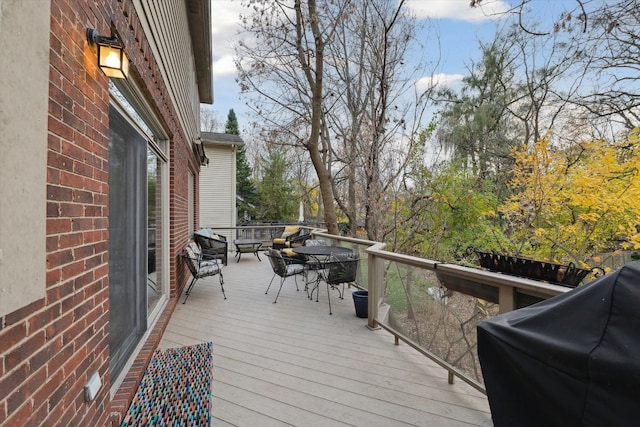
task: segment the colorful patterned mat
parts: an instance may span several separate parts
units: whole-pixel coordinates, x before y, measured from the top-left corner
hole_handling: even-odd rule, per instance
[[[209,426],[211,421],[210,407],[211,403],[212,361],[213,344],[210,342],[191,346],[155,351],[143,376],[136,395],[129,408],[121,426]]]

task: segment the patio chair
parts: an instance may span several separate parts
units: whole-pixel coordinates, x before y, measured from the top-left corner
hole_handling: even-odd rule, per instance
[[[306,229],[300,229],[300,231],[298,235],[289,238],[289,247],[292,248],[304,246],[307,241],[313,237],[311,233]]]
[[[203,256],[206,259],[215,259],[217,258],[222,259],[224,265],[227,265],[228,257],[228,244],[225,236],[215,233],[213,229],[207,228],[203,228],[194,232],[193,238],[202,250]]]
[[[345,284],[355,282],[356,278],[359,260],[358,256],[353,253],[336,253],[331,256],[331,260],[324,265],[324,279],[327,285],[327,291],[329,303],[330,314],[332,314],[330,294],[330,290],[337,290],[339,294],[339,299],[344,299]],[[342,284],[342,289],[338,286]]]
[[[192,275],[192,279],[186,290],[183,305],[188,298],[193,287],[198,279],[211,276],[219,275],[219,280],[224,299],[227,299],[223,285],[224,281],[222,271],[223,266],[222,261],[216,258],[214,259],[203,259],[203,254],[201,248],[195,241],[191,241],[180,255],[185,261]]]
[[[279,236],[272,239],[272,245],[273,249],[280,249],[287,248],[291,247],[291,242],[299,237],[301,233],[301,228],[298,226],[286,226],[282,232]]]
[[[287,277],[293,276],[296,284],[296,290],[299,291],[296,275],[305,273],[303,264],[299,263],[287,263],[284,258],[281,252],[275,249],[269,248],[267,252],[267,256],[273,269],[274,273],[265,294],[267,294],[276,275],[280,277],[280,287],[273,303],[276,303],[283,285],[283,284]]]

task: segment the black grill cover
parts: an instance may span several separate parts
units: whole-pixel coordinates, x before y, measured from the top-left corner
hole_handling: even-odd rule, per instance
[[[640,426],[640,261],[636,261],[590,283],[548,300],[484,321],[478,325],[478,352],[492,415],[495,426],[605,426]]]

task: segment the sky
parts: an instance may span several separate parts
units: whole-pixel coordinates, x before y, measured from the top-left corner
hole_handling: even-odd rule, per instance
[[[432,31],[435,26],[440,42],[441,50],[434,46],[434,55],[440,55],[439,68],[434,76],[423,76],[422,82],[435,80],[440,83],[455,88],[468,73],[468,68],[471,63],[480,59],[479,41],[490,42],[493,38],[497,25],[515,0],[482,0],[482,7],[472,9],[469,5],[471,0],[407,0],[406,5],[417,18],[429,21],[430,25],[425,25],[425,31]],[[232,41],[237,39],[237,33],[239,29],[239,15],[245,11],[240,0],[212,0],[212,14],[214,105],[205,107],[214,111],[223,126],[229,110],[233,108],[238,118],[241,134],[246,134],[242,128],[249,125],[250,118],[235,78],[234,55]],[[533,0],[535,19],[550,22],[561,8],[574,8],[577,0]],[[433,34],[424,34],[420,36],[426,40],[434,40]],[[428,57],[432,52],[424,52]]]

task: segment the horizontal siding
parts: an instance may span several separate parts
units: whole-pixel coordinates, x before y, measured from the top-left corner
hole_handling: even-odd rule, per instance
[[[152,34],[148,34],[149,39],[154,43],[152,47],[157,54],[155,55],[160,65],[160,69],[181,123],[187,136],[197,134],[199,130],[199,124],[196,120],[199,115],[199,108],[195,66],[189,32],[186,7],[184,2],[175,0],[159,2],[155,0],[141,0],[142,12],[148,20]]]
[[[201,167],[199,179],[200,223],[201,227],[235,227],[235,158],[233,150],[229,147],[218,147],[207,145],[205,147],[207,156],[210,160],[209,165]]]

